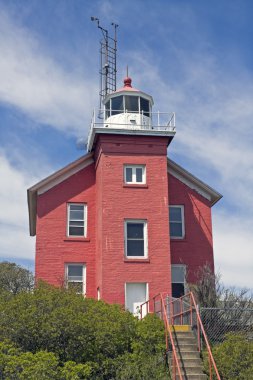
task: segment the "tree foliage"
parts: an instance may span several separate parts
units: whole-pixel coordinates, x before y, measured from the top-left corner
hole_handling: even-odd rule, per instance
[[[34,284],[34,277],[32,273],[28,270],[14,263],[6,262],[0,262],[0,289],[5,291],[10,292],[15,295],[23,291],[32,291]]]
[[[194,293],[195,296],[198,303],[201,307],[211,307],[216,308],[218,307],[226,309],[231,308],[238,308],[242,309],[253,308],[253,298],[251,293],[249,289],[245,288],[241,289],[237,289],[234,287],[225,287],[221,280],[221,275],[218,273],[215,274],[207,264],[198,270],[197,276],[198,280],[196,285],[190,284],[190,288]]]
[[[141,322],[130,313],[125,311],[118,305],[109,305],[103,302],[85,298],[70,291],[63,289],[55,288],[45,284],[41,284],[32,292],[22,292],[10,297],[1,297],[0,302],[0,341],[2,345],[0,349],[0,367],[3,379],[86,379],[92,380],[135,379],[145,379],[144,373],[150,373],[149,379],[162,379],[166,371],[164,364],[164,330],[162,322],[152,314],[148,316]]]
[[[245,338],[245,336],[241,335],[228,334],[224,342],[218,345],[214,346],[212,352],[221,377],[224,380],[253,380],[253,342]],[[208,360],[206,355],[205,360],[205,366],[208,371]]]

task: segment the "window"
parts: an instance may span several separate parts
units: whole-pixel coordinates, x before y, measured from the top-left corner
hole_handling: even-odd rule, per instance
[[[120,113],[124,112],[123,98],[122,94],[121,96],[118,96],[111,99],[111,115],[116,115]]]
[[[68,204],[68,229],[67,234],[68,236],[81,237],[79,236],[85,237],[86,235],[86,230],[87,210],[87,206],[84,204],[78,204],[72,203],[74,204]]]
[[[173,238],[180,239],[184,238],[185,234],[184,217],[184,206],[169,206],[169,212],[170,232],[170,237]]]
[[[172,265],[172,297],[177,298],[178,298],[184,295],[185,293],[185,272],[186,270],[185,265]]]
[[[127,112],[130,113],[140,113],[146,116],[150,117],[150,107],[151,109],[150,101],[142,97],[141,97],[134,95],[120,95],[113,97],[105,103],[105,116],[106,118],[110,116],[116,115]]]
[[[139,112],[139,106],[138,102],[139,98],[135,96],[125,96],[125,110],[129,112]]]
[[[146,174],[145,165],[125,165],[124,170],[124,182],[128,184],[145,184],[146,182]]]
[[[66,274],[67,288],[70,289],[74,289],[74,291],[78,294],[84,294],[85,292],[84,286],[84,282],[85,266],[82,264],[67,264],[66,267]]]
[[[150,117],[149,106],[149,101],[141,97],[140,98],[140,111],[143,112],[144,115]]]
[[[146,258],[147,256],[147,223],[146,221],[138,220],[132,220],[130,221],[126,221],[125,224],[125,253],[126,257],[131,258]]]

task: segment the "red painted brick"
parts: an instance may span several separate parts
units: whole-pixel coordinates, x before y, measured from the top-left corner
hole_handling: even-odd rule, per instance
[[[167,149],[168,139],[164,137],[156,137],[108,135],[98,135],[94,156],[95,162],[39,196],[37,204],[36,277],[58,286],[62,285],[64,278],[64,268],[66,263],[86,263],[87,297],[97,297],[97,288],[100,289],[101,298],[111,303],[125,304],[125,282],[147,282],[149,286],[149,296],[151,297],[160,292],[171,294],[171,264],[186,264],[188,268],[188,280],[192,282],[196,281],[196,273],[199,267],[207,263],[213,268],[213,252],[210,202],[175,178],[167,173]],[[124,219],[145,219],[148,225],[148,261],[124,260]],[[86,240],[66,238],[67,202],[88,203],[88,227]],[[168,204],[185,205],[185,223],[186,234],[183,240],[169,240]],[[123,164],[146,164],[147,187],[125,187],[123,179]]]

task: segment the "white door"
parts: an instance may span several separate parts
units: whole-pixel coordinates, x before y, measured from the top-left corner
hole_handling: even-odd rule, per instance
[[[136,316],[140,317],[140,305],[144,303],[144,302],[148,300],[148,288],[147,283],[126,283],[126,289],[125,304],[126,308]],[[142,317],[146,315],[148,310],[147,309],[147,305],[145,305],[142,309]]]

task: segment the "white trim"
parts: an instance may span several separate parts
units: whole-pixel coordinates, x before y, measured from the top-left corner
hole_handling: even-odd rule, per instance
[[[127,184],[146,184],[146,165],[142,164],[124,164],[124,183]],[[136,169],[142,169],[142,180],[141,182],[137,182],[136,177]],[[126,172],[127,168],[131,168],[132,170],[132,181],[127,181],[127,177]]]
[[[88,140],[87,148],[88,152],[91,152],[93,148],[93,144],[95,140],[95,136],[98,134],[112,134],[134,136],[138,135],[143,136],[164,136],[169,137],[172,139],[176,133],[175,129],[174,131],[173,131],[168,128],[166,129],[161,127],[161,129],[156,128],[152,129],[136,129],[135,126],[128,126],[128,128],[123,128],[119,125],[118,128],[106,127],[100,127],[94,126],[91,130]]]
[[[184,209],[184,205],[176,205],[172,204],[174,205],[169,205],[169,214],[170,212],[170,208],[180,208],[181,212],[181,216],[182,230],[182,236],[171,236],[170,234],[170,239],[184,239],[185,237],[185,222]],[[170,218],[170,214],[169,217],[169,223],[177,223],[176,221],[171,221]],[[177,222],[179,223],[181,222]]]
[[[87,204],[85,203],[80,203],[70,202],[68,203],[67,204],[67,228],[66,235],[69,237],[74,238],[83,237],[87,237]],[[84,209],[83,210],[84,220],[83,218],[84,228],[84,234],[80,235],[70,235],[69,231],[70,225],[70,206],[73,206],[71,205],[82,206],[83,206]]]
[[[91,154],[87,154],[80,158],[42,180],[27,190],[28,207],[29,215],[29,225],[30,235],[32,236],[36,235],[36,228],[37,206],[37,198],[38,194],[41,194],[49,190],[74,174],[81,170],[90,165],[94,162],[93,155]]]
[[[69,170],[69,171],[61,173],[56,177],[47,182],[43,185],[43,183],[38,189],[38,195],[40,195],[44,193],[53,187],[57,185],[70,177],[91,164],[95,161],[91,158],[84,162],[82,162]]]
[[[176,178],[190,188],[194,190],[205,198],[210,201],[212,206],[222,198],[222,195],[208,185],[203,182],[183,168],[170,159],[168,159],[168,173],[172,175],[172,176]]]
[[[84,263],[77,263],[72,262],[68,263],[65,263],[65,270],[66,286],[68,289],[68,284],[69,282],[73,282],[82,283],[83,287],[83,292],[77,294],[83,294],[85,297],[86,293],[86,264]],[[69,266],[81,266],[82,268],[82,281],[78,281],[72,280],[73,281],[68,281],[68,270]]]
[[[130,259],[146,259],[148,256],[148,239],[147,224],[147,220],[139,219],[125,219],[124,224],[124,254],[125,258]],[[130,224],[138,223],[142,223],[143,225],[143,231],[144,249],[144,255],[142,256],[128,256],[127,253],[127,226],[128,222]]]

